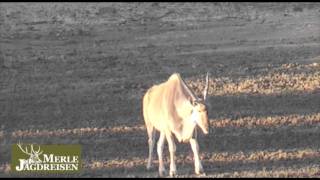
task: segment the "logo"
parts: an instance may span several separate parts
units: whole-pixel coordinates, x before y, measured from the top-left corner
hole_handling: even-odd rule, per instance
[[[11,170],[14,172],[51,172],[55,173],[76,172],[80,172],[81,168],[81,161],[80,157],[81,153],[81,145],[39,145],[29,144],[23,145],[19,143],[12,146],[12,157]]]

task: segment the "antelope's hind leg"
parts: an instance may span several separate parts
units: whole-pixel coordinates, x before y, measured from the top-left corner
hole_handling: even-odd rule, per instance
[[[146,128],[148,129],[148,137],[149,153],[147,165],[147,170],[150,170],[152,168],[153,152],[155,141],[155,139],[156,131],[154,127],[150,127]]]

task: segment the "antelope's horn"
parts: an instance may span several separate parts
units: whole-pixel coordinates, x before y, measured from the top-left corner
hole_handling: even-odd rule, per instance
[[[208,91],[209,79],[209,74],[207,71],[206,79],[206,83],[203,93],[203,99],[206,100],[207,95]]]

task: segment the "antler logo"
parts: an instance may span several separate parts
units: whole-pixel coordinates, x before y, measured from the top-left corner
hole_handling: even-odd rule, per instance
[[[42,162],[42,161],[39,156],[44,152],[42,150],[41,152],[40,146],[39,146],[37,151],[34,150],[33,145],[32,143],[30,146],[30,152],[28,151],[28,147],[23,148],[20,142],[17,145],[21,151],[27,155],[29,155],[29,158],[27,159],[19,159],[20,163],[20,166],[16,166],[16,170],[19,171],[23,170],[27,166],[31,165],[32,164],[37,164]]]
[[[81,168],[81,158],[80,160],[81,152],[81,145],[42,145],[26,144],[22,145],[19,141],[18,144],[12,145],[12,159],[11,168],[13,172],[50,172],[50,171],[62,173],[65,172],[79,172]]]

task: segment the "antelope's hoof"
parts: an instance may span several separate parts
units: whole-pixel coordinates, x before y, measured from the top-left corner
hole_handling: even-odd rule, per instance
[[[176,177],[177,175],[177,171],[170,171],[169,175],[171,176],[169,177]]]
[[[197,175],[203,177],[206,176],[206,173],[204,172]]]
[[[163,170],[159,170],[159,177],[162,177],[167,176],[167,172],[164,168]]]
[[[202,168],[200,170],[196,170],[195,173],[197,175],[204,175],[205,177],[206,174]]]
[[[196,172],[196,175],[202,177],[202,176],[206,176],[206,174],[203,170],[199,172]]]

